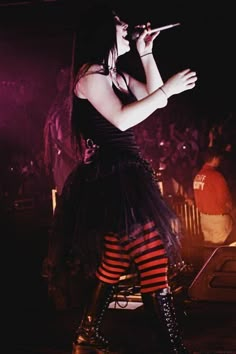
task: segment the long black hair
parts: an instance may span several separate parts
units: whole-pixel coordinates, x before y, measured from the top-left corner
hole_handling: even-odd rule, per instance
[[[90,6],[80,14],[80,19],[75,34],[74,57],[74,66],[73,70],[74,74],[74,85],[80,77],[86,74],[92,64],[101,64],[99,71],[100,74],[108,75],[108,59],[110,51],[117,51],[115,11],[108,2],[104,1],[100,2]],[[77,143],[80,154],[83,149],[83,143],[82,138],[80,135],[80,128],[79,105],[77,104],[75,95],[72,92],[73,96],[72,104],[71,125],[72,139],[74,143]]]
[[[104,64],[105,69],[108,65],[108,60],[109,52],[117,48],[116,37],[116,32],[115,11],[107,1],[103,1],[90,6],[86,11],[82,12],[80,18],[78,26],[77,25],[75,44],[74,72],[76,76],[79,69],[83,66],[85,72],[93,64]]]

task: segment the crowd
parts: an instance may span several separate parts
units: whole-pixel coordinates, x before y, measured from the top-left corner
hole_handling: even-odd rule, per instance
[[[234,161],[236,161],[236,143],[234,139],[236,135],[236,127],[232,123],[231,119],[217,123],[209,123],[203,122],[201,126],[192,123],[184,127],[180,127],[177,123],[164,121],[155,117],[149,122],[141,124],[135,129],[136,137],[141,148],[144,157],[149,161],[163,185],[163,193],[168,196],[180,196],[186,199],[193,199],[193,179],[197,172],[201,167],[203,163],[203,154],[208,146],[216,146],[221,148],[224,153],[224,155],[219,168],[227,180],[232,196],[235,205],[236,202],[236,167]],[[11,201],[18,198],[30,197],[35,191],[48,193],[54,187],[53,183],[53,171],[48,171],[43,163],[43,150],[34,157],[19,153],[12,157],[5,166],[5,171],[2,175],[1,188],[1,199],[9,197]]]
[[[201,125],[193,123],[181,128],[177,123],[169,122],[159,119],[158,122],[149,122],[149,126],[143,124],[136,129],[136,133],[139,143],[142,148],[142,152],[146,159],[150,161],[153,167],[163,184],[163,191],[165,195],[178,196],[182,196],[186,199],[193,199],[193,181],[194,177],[201,167],[204,161],[204,153],[208,147],[217,147],[221,149],[224,155],[219,168],[227,180],[234,202],[236,201],[236,168],[234,162],[236,159],[236,148],[235,139],[236,129],[233,123],[233,118],[230,114],[231,118],[215,123],[203,121]]]

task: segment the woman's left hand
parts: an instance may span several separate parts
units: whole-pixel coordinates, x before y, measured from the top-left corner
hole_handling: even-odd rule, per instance
[[[159,35],[160,31],[159,32],[149,33],[149,32],[151,29],[151,23],[149,22],[145,25],[136,26],[136,28],[143,28],[143,31],[139,37],[136,42],[136,47],[138,52],[140,56],[145,54],[148,53],[152,52],[153,46],[153,42],[155,38]]]

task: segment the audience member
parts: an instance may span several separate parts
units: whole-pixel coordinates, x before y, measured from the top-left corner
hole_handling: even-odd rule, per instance
[[[233,206],[231,194],[226,180],[222,173],[218,170],[223,154],[222,150],[215,147],[209,147],[205,153],[204,164],[193,180],[193,187],[195,203],[200,213],[200,221],[205,245],[219,246],[224,245],[232,230],[233,222],[232,216]]]

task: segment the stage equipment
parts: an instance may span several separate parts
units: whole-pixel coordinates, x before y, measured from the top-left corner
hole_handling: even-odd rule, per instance
[[[227,246],[223,246],[216,248],[200,270],[190,286],[188,290],[188,294],[191,299],[195,300],[229,302],[236,302],[236,248],[234,244]]]

